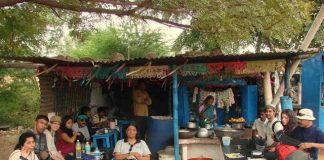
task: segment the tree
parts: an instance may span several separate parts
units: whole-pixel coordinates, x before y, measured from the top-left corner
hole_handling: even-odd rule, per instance
[[[238,23],[243,23],[238,25],[251,28],[250,32],[240,33],[243,29],[238,28],[231,31],[223,28],[224,32],[218,32],[216,33],[190,30],[183,32],[177,39],[173,48],[176,51],[189,48],[194,51],[201,51],[217,49],[222,49],[225,53],[229,53],[228,49],[232,46],[241,46],[254,45],[257,53],[263,48],[270,48],[270,50],[274,50],[275,48],[290,49],[297,49],[314,19],[314,15],[318,13],[321,3],[319,0],[311,3],[300,1],[295,1],[298,3],[290,4],[284,4],[288,1],[277,2],[273,1],[266,4],[270,6],[269,10],[261,10],[263,2],[262,2],[259,11],[253,14],[256,16],[254,19],[250,19],[251,23],[246,23],[247,21],[236,19]],[[324,35],[323,28],[324,30],[324,23],[321,28],[315,39],[310,47],[321,47],[324,43],[323,39]],[[261,18],[262,13],[271,15],[272,14],[277,14],[277,18],[270,16]],[[259,27],[252,23],[252,21],[260,21]],[[231,14],[235,16],[239,12],[233,10]],[[242,13],[240,16],[253,18]],[[215,25],[219,23],[214,19]],[[230,22],[236,26],[235,22]],[[227,19],[231,19],[230,15]],[[232,20],[224,20],[228,22]],[[238,39],[234,38],[238,36]]]
[[[310,19],[311,12],[314,8],[314,4],[312,1],[298,0],[236,0],[232,1],[224,0],[203,0],[199,1],[193,0],[139,0],[135,1],[127,0],[123,1],[107,0],[84,0],[80,1],[74,0],[35,0],[31,1],[27,0],[0,0],[0,7],[5,8],[9,6],[18,6],[28,4],[39,7],[46,7],[54,10],[58,17],[73,13],[90,13],[89,15],[99,14],[104,18],[110,18],[109,15],[115,15],[121,17],[129,17],[133,19],[142,21],[151,20],[166,25],[183,28],[195,32],[200,32],[204,35],[211,34],[217,39],[217,46],[227,46],[233,43],[251,43],[256,35],[261,35],[268,38],[269,41],[275,40],[281,43],[290,41],[291,37],[295,37],[299,32],[306,21]]]
[[[119,53],[123,54],[125,58],[135,58],[146,57],[148,54],[153,53],[157,56],[165,55],[169,52],[169,48],[163,40],[162,34],[157,31],[153,31],[133,24],[134,25],[127,25],[122,27],[122,29],[119,29],[112,27],[102,30],[95,31],[90,34],[84,41],[76,45],[76,47],[72,48],[67,52],[79,58],[84,57],[88,57],[106,59],[110,58],[113,53]]]

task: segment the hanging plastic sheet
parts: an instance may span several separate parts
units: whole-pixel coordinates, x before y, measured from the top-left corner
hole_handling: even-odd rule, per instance
[[[178,89],[179,104],[178,109],[178,113],[179,123],[180,127],[185,128],[187,127],[187,122],[189,122],[189,95],[187,86],[179,86]]]

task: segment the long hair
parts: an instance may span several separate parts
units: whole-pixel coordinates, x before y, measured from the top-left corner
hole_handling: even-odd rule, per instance
[[[66,128],[66,125],[67,121],[72,120],[73,122],[73,118],[70,116],[65,116],[62,118],[62,122],[60,126],[60,130],[67,134],[68,136],[72,137],[73,135],[73,130],[68,128]]]
[[[18,142],[15,147],[14,149],[16,150],[19,149],[21,150],[23,146],[26,141],[27,138],[32,137],[36,142],[36,138],[35,134],[30,131],[28,131],[23,133],[22,133],[19,138]]]
[[[294,130],[297,125],[298,121],[298,120],[294,111],[289,109],[286,109],[282,111],[281,116],[284,114],[288,116],[289,120],[287,124],[288,125],[283,125],[285,133],[288,135]]]
[[[206,104],[209,100],[213,99],[214,101],[214,97],[210,95],[209,95],[204,99],[203,103]]]

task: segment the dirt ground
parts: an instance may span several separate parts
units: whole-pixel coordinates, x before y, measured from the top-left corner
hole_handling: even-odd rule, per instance
[[[20,134],[17,130],[14,130],[10,131],[0,131],[0,155],[1,159],[8,159],[8,158],[13,150],[18,140]]]

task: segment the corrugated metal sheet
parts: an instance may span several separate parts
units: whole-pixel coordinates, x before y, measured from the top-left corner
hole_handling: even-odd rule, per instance
[[[93,60],[87,59],[77,60],[66,57],[59,56],[59,58],[52,57],[32,56],[13,56],[1,57],[1,58],[9,60],[26,61],[36,63],[40,63],[48,65],[53,65],[57,64],[60,66],[91,66],[95,65],[110,66],[117,64],[127,63],[128,66],[137,66],[142,65],[150,61],[152,62],[152,65],[174,65],[186,63],[207,63],[214,62],[245,61],[266,60],[277,59],[281,59],[292,58],[298,56],[310,56],[318,51],[313,50],[311,51],[300,51],[292,52],[294,51],[284,52],[265,52],[259,53],[237,54],[222,55],[204,54],[203,55],[196,53],[199,56],[195,56],[195,53],[190,54],[192,55],[186,54],[178,55],[174,57],[145,58],[137,58],[129,60],[111,61],[113,60]]]
[[[65,81],[59,81],[56,83],[55,92],[56,99],[55,100],[55,108],[56,112],[60,115],[73,115],[77,113],[80,106],[87,106],[90,102],[90,98],[91,90],[89,86],[82,86],[78,83],[71,82],[71,84],[70,85],[68,81],[64,80]]]

